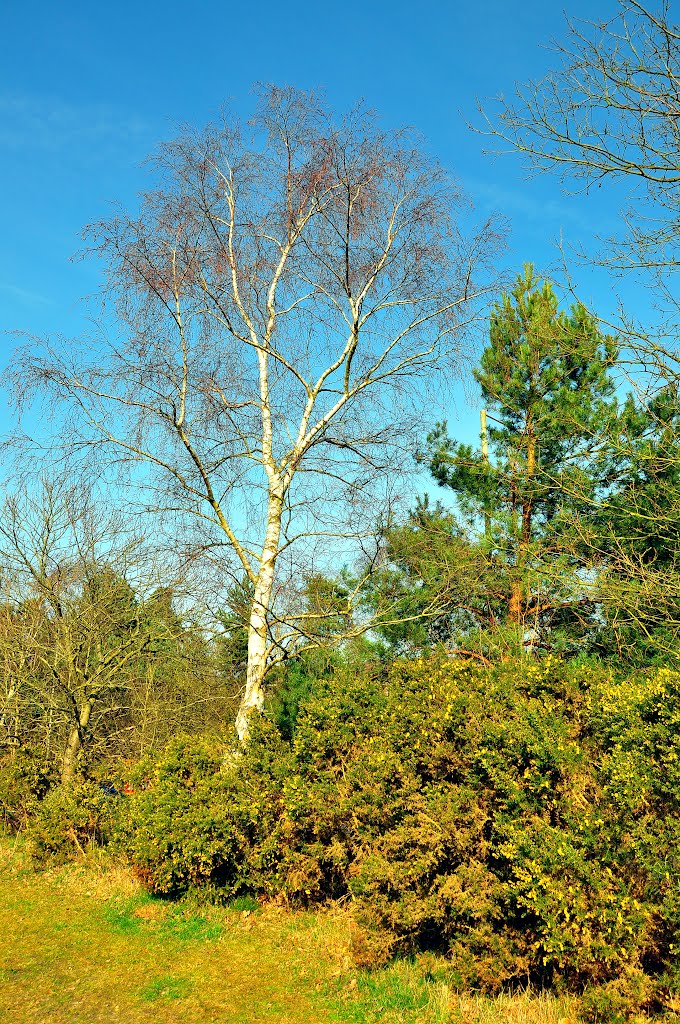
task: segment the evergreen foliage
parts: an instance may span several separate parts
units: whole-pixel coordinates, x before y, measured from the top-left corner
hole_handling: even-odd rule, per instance
[[[482,451],[451,440],[443,423],[428,436],[431,472],[437,483],[452,490],[471,541],[479,544],[496,576],[498,596],[505,595],[506,609],[499,622],[514,625],[520,648],[525,641],[541,645],[557,626],[564,635],[565,627],[589,618],[593,613],[579,574],[584,564],[572,527],[574,519],[591,514],[607,483],[601,452],[618,414],[612,370],[618,354],[615,339],[602,334],[594,317],[580,304],[561,312],[551,283],[538,279],[531,266],[526,266],[511,292],[503,296],[491,313],[489,341],[475,375],[492,422],[488,433],[491,459]],[[484,539],[478,536],[484,522]]]

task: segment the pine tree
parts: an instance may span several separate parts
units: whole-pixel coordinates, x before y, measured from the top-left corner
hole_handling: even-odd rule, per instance
[[[507,591],[505,619],[521,643],[534,642],[561,623],[589,614],[577,541],[570,526],[581,513],[587,514],[604,485],[601,447],[618,413],[611,371],[618,354],[615,339],[600,332],[596,319],[579,303],[562,312],[551,283],[537,277],[528,264],[511,290],[492,309],[489,340],[475,375],[492,424],[489,433],[490,459],[484,450],[450,440],[445,422],[428,436],[430,471],[439,484],[454,491],[460,511],[472,536],[476,530],[480,543]]]
[[[629,395],[623,406],[609,444],[603,455],[611,487],[580,530],[585,544],[594,553],[601,566],[596,583],[603,625],[595,642],[598,654],[639,665],[677,658],[680,634],[680,393],[674,381],[641,402]]]

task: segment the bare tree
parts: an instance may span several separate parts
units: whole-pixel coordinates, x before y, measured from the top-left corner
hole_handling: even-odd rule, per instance
[[[563,180],[574,179],[587,189],[598,188],[608,180],[628,186],[623,233],[608,244],[604,257],[605,265],[618,269],[644,268],[655,271],[666,288],[668,274],[678,270],[680,227],[680,27],[670,21],[670,5],[663,0],[657,13],[635,0],[619,0],[618,15],[606,23],[570,21],[568,42],[553,46],[561,65],[542,80],[518,88],[514,101],[500,100],[497,116],[486,115],[488,129],[527,157],[531,170],[557,173]]]
[[[73,454],[89,450],[130,470],[131,479],[153,493],[146,506],[175,518],[176,542],[217,559],[227,551],[231,580],[247,579],[250,591],[247,681],[236,723],[241,741],[247,736],[250,712],[263,707],[265,674],[299,629],[301,612],[286,605],[287,583],[300,569],[294,553],[302,547],[315,572],[320,559],[344,559],[350,538],[365,535],[390,491],[389,479],[404,459],[406,440],[430,397],[434,372],[453,372],[467,326],[475,316],[498,237],[491,223],[465,237],[456,220],[467,212],[461,195],[434,160],[425,155],[411,132],[386,132],[362,109],[338,120],[315,95],[272,87],[262,90],[257,115],[245,128],[229,118],[199,134],[189,132],[162,148],[156,161],[159,187],[143,197],[139,217],[120,216],[91,228],[90,236],[108,271],[106,296],[115,311],[115,342],[31,348],[14,366],[20,401],[41,388],[71,415],[60,435]]]
[[[127,710],[136,676],[143,676],[145,661],[158,647],[183,631],[182,624],[154,616],[153,575],[140,541],[111,516],[103,516],[71,485],[46,481],[41,487],[9,495],[0,509],[0,568],[4,580],[5,598],[0,619],[0,661],[4,684],[1,714],[7,744],[19,745],[22,729],[30,733],[32,723],[17,723],[21,709],[40,725],[46,758],[61,745],[61,780],[67,784],[73,779],[81,752],[101,734],[111,732],[111,719]],[[143,583],[147,599],[136,593]]]

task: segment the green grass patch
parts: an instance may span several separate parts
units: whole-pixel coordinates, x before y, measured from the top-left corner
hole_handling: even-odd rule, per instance
[[[163,924],[161,932],[182,942],[208,942],[216,940],[222,935],[224,928],[220,923],[212,922],[201,916],[187,916],[183,915],[171,915]]]
[[[228,905],[230,909],[239,912],[253,912],[259,910],[259,903],[252,895],[242,895],[232,899]]]
[[[145,1001],[152,1002],[161,999],[181,999],[187,997],[191,991],[193,986],[188,979],[168,974],[156,979],[145,986],[140,992],[140,998]]]
[[[111,931],[125,935],[139,934],[142,927],[142,918],[135,913],[149,902],[146,897],[135,897],[121,900],[106,906],[103,915],[105,921]]]

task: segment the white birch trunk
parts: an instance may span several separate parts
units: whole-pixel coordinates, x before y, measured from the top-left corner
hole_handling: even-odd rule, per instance
[[[264,682],[267,669],[267,614],[270,608],[273,590],[276,561],[279,549],[283,503],[283,488],[279,486],[270,491],[267,527],[251,609],[249,625],[247,671],[245,690],[236,719],[236,728],[240,744],[247,742],[251,714],[262,712],[265,696]]]

